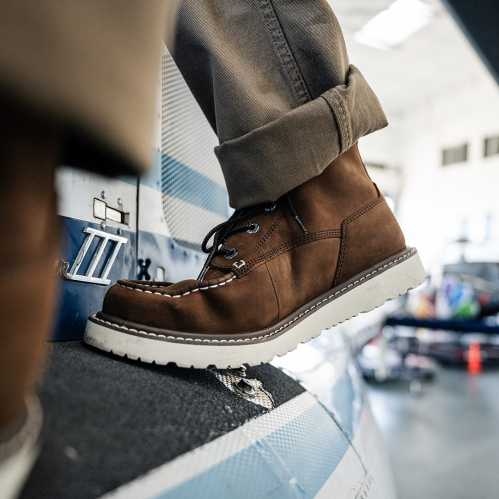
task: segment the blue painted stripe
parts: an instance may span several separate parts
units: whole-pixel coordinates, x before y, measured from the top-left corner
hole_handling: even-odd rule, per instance
[[[161,188],[163,193],[183,200],[199,207],[218,214],[224,217],[227,216],[228,211],[227,194],[225,189],[207,177],[183,164],[171,157],[163,154],[161,158],[161,165],[162,171],[167,173],[162,175]]]
[[[184,164],[173,157],[163,153],[157,152],[155,156],[152,169],[145,175],[141,179],[141,184],[146,185],[175,198],[180,199],[193,205],[214,213],[218,214],[224,217],[228,217],[228,196],[225,188],[201,173]]]
[[[348,449],[349,443],[332,418],[321,405],[317,404],[277,430],[219,464],[182,484],[159,495],[156,499],[191,499],[201,497],[208,499],[248,499],[261,498],[270,499],[313,498],[335,470]]]

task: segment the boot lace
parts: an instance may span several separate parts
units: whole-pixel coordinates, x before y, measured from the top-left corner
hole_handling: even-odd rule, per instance
[[[232,236],[241,233],[255,234],[260,230],[259,224],[249,221],[255,216],[264,213],[272,213],[277,207],[278,203],[276,202],[236,210],[228,220],[217,225],[210,230],[203,239],[201,246],[202,251],[208,254],[206,261],[199,275],[198,280],[202,280],[210,267],[222,269],[212,263],[214,258],[220,255],[229,260],[235,258],[239,251],[235,248],[225,246],[226,241]],[[294,207],[290,196],[286,194],[287,206],[293,219],[297,222],[303,232],[307,232],[306,227],[296,211]],[[214,240],[210,246],[209,243],[212,238]]]

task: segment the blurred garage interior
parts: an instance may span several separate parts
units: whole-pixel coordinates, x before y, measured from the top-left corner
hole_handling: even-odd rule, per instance
[[[387,443],[400,498],[491,498],[497,496],[497,463],[499,459],[499,404],[497,396],[499,385],[499,205],[499,106],[498,7],[494,2],[399,0],[334,0],[334,5],[346,34],[352,62],[364,71],[385,106],[391,127],[364,139],[360,145],[374,178],[390,198],[410,244],[419,248],[429,273],[428,283],[403,304],[385,306],[381,320],[378,311],[347,326],[352,334],[365,327],[366,332],[380,319],[383,327],[363,349],[358,359],[364,375],[369,380],[371,404]]]

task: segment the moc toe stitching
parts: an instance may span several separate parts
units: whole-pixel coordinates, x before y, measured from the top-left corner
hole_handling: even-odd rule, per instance
[[[234,275],[226,280],[218,283],[212,284],[205,286],[200,286],[196,288],[180,293],[174,294],[169,293],[160,291],[153,291],[146,289],[142,289],[141,285],[142,286],[147,287],[155,287],[151,284],[137,285],[124,284],[123,282],[118,282],[117,286],[135,291],[140,292],[147,294],[159,295],[164,296],[170,298],[179,298],[187,296],[197,292],[206,290],[225,286],[232,282],[237,277]],[[162,288],[158,287],[157,290]]]

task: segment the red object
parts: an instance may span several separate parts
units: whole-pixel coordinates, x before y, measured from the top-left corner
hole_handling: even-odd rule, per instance
[[[469,344],[467,360],[468,362],[468,373],[471,375],[476,375],[481,373],[482,369],[482,360],[480,344],[476,342]]]

